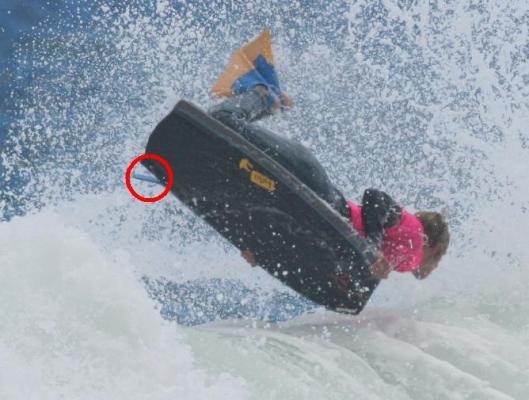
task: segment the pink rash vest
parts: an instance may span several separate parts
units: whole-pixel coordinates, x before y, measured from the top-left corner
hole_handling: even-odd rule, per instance
[[[400,222],[396,225],[385,229],[381,250],[385,258],[396,271],[401,272],[409,272],[413,271],[419,267],[421,263],[423,254],[423,244],[424,232],[422,224],[416,216],[402,209]],[[366,237],[362,215],[362,207],[351,201],[347,201],[350,211],[350,218],[354,228],[357,230],[362,237]]]

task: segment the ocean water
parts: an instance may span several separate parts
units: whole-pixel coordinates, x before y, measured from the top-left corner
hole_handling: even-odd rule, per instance
[[[525,1],[307,1],[189,2],[161,0],[144,5],[140,2],[94,1],[89,6],[73,1],[50,5],[37,2],[7,2],[0,7],[1,87],[0,212],[0,397],[4,399],[314,399],[527,399],[529,395],[529,297],[527,293],[529,254],[526,243],[529,227],[529,4]],[[296,103],[293,110],[262,123],[311,147],[339,187],[352,199],[358,199],[366,186],[381,187],[410,209],[445,209],[453,232],[451,247],[440,268],[425,282],[394,273],[379,288],[361,316],[350,317],[319,309],[284,322],[271,322],[261,317],[227,320],[189,327],[161,318],[159,302],[151,299],[142,278],[162,278],[179,283],[199,279],[235,280],[262,295],[264,312],[273,293],[293,294],[260,269],[248,267],[239,255],[171,197],[153,205],[136,202],[123,185],[127,164],[142,152],[150,131],[181,97],[206,107],[212,102],[207,93],[233,49],[268,27],[273,31],[276,61],[282,83]],[[138,184],[145,195],[157,189]]]

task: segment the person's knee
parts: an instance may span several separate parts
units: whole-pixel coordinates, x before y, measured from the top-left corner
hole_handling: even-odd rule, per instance
[[[227,126],[234,128],[239,128],[244,118],[235,110],[227,108],[221,103],[221,104],[212,107],[208,110],[208,114],[213,118]]]
[[[208,110],[208,114],[213,118],[222,122],[224,122],[232,118],[232,113],[225,110],[217,106],[213,106]]]

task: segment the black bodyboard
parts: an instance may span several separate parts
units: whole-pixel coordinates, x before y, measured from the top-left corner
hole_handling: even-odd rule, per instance
[[[330,309],[355,314],[362,310],[379,282],[370,273],[368,267],[375,259],[375,253],[346,220],[290,172],[232,129],[214,119],[193,104],[182,100],[175,107],[172,112],[161,121],[151,135],[146,146],[146,153],[159,155],[169,163],[174,174],[172,193],[225,238],[239,249],[252,251],[259,266],[305,297]],[[166,170],[156,161],[146,159],[141,162],[164,184],[168,179]]]

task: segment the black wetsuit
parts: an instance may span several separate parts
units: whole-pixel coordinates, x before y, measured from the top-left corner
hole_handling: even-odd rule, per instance
[[[350,211],[344,196],[331,182],[322,166],[309,149],[297,142],[276,134],[271,131],[251,123],[269,114],[269,104],[265,96],[255,90],[251,90],[240,95],[229,98],[210,109],[209,113],[216,119],[240,133],[242,136],[286,168],[347,219],[350,219]],[[401,209],[389,195],[376,189],[367,189],[364,193],[362,201],[362,215],[367,237],[371,241],[378,247],[382,244],[384,230],[399,223],[401,214]]]

